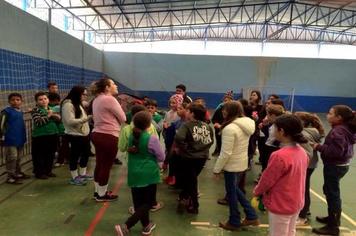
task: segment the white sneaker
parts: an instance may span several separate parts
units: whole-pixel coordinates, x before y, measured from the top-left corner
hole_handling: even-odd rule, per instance
[[[296,222],[296,226],[309,226],[310,225],[308,219],[304,218],[298,218]]]

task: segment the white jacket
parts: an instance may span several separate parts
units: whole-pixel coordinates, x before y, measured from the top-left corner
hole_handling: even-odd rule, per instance
[[[242,117],[236,119],[222,130],[222,144],[221,151],[214,168],[214,173],[219,173],[223,170],[230,172],[240,172],[245,171],[248,167],[248,150],[249,140],[250,136],[254,133],[255,129],[255,122],[251,119],[247,117]]]
[[[75,114],[74,107],[71,101],[67,99],[63,103],[61,110],[62,108],[62,121],[65,129],[65,133],[70,135],[81,136],[86,136],[88,135],[90,131],[88,121],[89,119],[85,111],[81,105],[80,107],[82,114],[80,118],[75,118]]]

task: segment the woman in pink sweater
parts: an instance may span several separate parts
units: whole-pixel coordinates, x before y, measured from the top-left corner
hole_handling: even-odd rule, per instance
[[[116,200],[118,196],[113,194],[107,190],[110,171],[118,150],[118,140],[121,124],[125,123],[126,119],[125,114],[116,98],[114,96],[118,94],[117,86],[110,78],[103,78],[96,82],[96,93],[97,95],[94,100],[92,106],[93,112],[94,128],[92,134],[92,139],[96,152],[96,165],[94,173],[94,179],[95,189],[94,196],[97,202],[111,201]]]
[[[272,153],[267,167],[263,173],[259,182],[254,191],[255,196],[263,195],[263,202],[265,206],[269,211],[269,223],[270,227],[269,232],[269,236],[294,236],[296,232],[295,227],[299,212],[304,206],[305,181],[308,164],[308,158],[306,152],[296,143],[306,143],[307,141],[302,134],[303,127],[301,121],[294,115],[282,115],[275,120],[275,138],[281,142],[281,149]]]

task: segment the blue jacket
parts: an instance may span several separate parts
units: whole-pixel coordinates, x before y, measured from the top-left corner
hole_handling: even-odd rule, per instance
[[[4,126],[2,127],[4,131],[4,146],[14,146],[19,147],[23,146],[26,142],[26,131],[25,124],[22,111],[15,110],[17,109],[11,107],[7,107],[2,111],[3,115],[2,118],[4,122]]]

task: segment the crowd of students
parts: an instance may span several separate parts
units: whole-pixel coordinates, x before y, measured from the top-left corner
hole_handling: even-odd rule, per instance
[[[81,186],[92,180],[94,184],[94,199],[98,202],[114,201],[119,197],[108,190],[110,171],[118,151],[127,153],[127,182],[131,190],[133,206],[128,209],[131,215],[124,223],[114,226],[118,235],[128,235],[131,228],[139,221],[143,224],[142,235],[150,235],[157,224],[150,221],[149,212],[161,209],[165,204],[156,200],[157,186],[161,181],[160,172],[168,169],[166,183],[180,190],[177,206],[177,213],[199,214],[199,202],[198,177],[209,158],[209,149],[213,145],[215,134],[216,148],[213,155],[218,156],[212,172],[217,179],[224,175],[226,193],[224,198],[218,200],[218,204],[229,205],[229,216],[227,221],[220,222],[219,226],[228,230],[236,230],[249,225],[256,226],[260,224],[257,214],[246,195],[245,185],[246,179],[246,171],[251,168],[252,159],[258,148],[259,161],[262,165],[262,170],[252,194],[261,199],[269,215],[269,235],[295,235],[297,225],[309,225],[310,207],[310,197],[309,188],[312,174],[317,165],[319,152],[324,165],[324,184],[323,188],[328,204],[328,216],[315,218],[318,222],[325,223],[324,227],[312,229],[314,233],[338,235],[341,215],[340,181],[348,171],[353,152],[356,134],[356,122],[355,113],[349,106],[339,105],[332,106],[327,115],[327,120],[332,128],[322,145],[322,140],[325,134],[321,121],[316,115],[306,112],[297,112],[293,114],[285,110],[283,102],[277,95],[271,95],[263,105],[260,91],[251,91],[249,101],[242,99],[235,101],[232,91],[227,92],[211,118],[203,98],[190,99],[183,84],[177,85],[175,94],[168,100],[169,110],[163,115],[158,112],[156,100],[146,98],[141,105],[133,105],[126,115],[116,97],[118,93],[117,85],[109,78],[103,78],[92,84],[90,89],[75,85],[61,102],[58,92],[58,86],[54,83],[49,84],[49,92],[36,92],[35,97],[36,105],[31,112],[33,122],[32,137],[32,151],[33,173],[37,179],[46,179],[57,176],[52,172],[56,155],[58,153],[57,164],[63,164],[67,152],[70,176],[69,184]],[[0,119],[2,144],[5,148],[6,164],[9,184],[22,184],[21,180],[30,176],[21,171],[20,159],[23,147],[26,142],[26,131],[21,107],[22,97],[20,93],[11,93],[8,97],[9,106],[2,111]],[[90,141],[94,144],[96,157],[94,176],[88,174],[87,167],[91,149]],[[246,217],[241,217],[238,205],[242,206]],[[92,93],[93,99],[87,102],[88,90]],[[164,139],[164,148],[161,144],[160,138]]]

